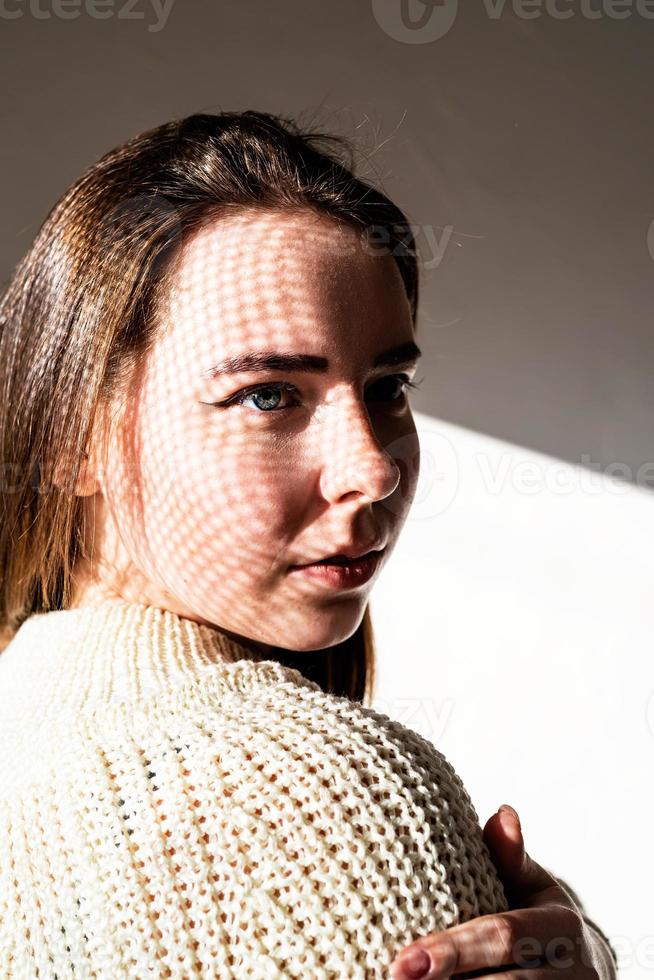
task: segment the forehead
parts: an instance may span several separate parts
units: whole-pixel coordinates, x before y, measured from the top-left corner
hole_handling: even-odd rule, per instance
[[[372,258],[380,259],[364,241],[359,230],[343,222],[307,210],[296,212],[263,211],[249,209],[218,217],[208,222],[187,241],[181,250],[174,275],[174,286],[177,293],[198,294],[222,288],[225,293],[240,286],[279,290],[307,276],[308,270],[343,275],[349,270],[362,274],[362,266],[368,265],[373,271]]]
[[[335,350],[345,342],[351,347],[382,346],[405,339],[411,331],[410,311],[400,275],[392,255],[374,250],[355,227],[312,212],[241,211],[206,222],[182,247],[169,277],[168,328],[203,355],[232,355],[255,345],[275,343],[290,347],[301,342],[304,350],[326,345]]]

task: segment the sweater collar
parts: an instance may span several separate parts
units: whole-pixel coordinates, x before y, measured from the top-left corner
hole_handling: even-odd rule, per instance
[[[266,660],[220,630],[183,617],[169,610],[135,602],[111,599],[99,604],[33,614],[25,620],[0,656],[0,702],[12,713],[30,708],[41,716],[95,709],[108,704],[135,705],[165,696],[187,683],[205,678],[226,691],[244,691],[257,686],[287,682],[319,691],[319,686],[304,677],[301,673],[274,660]]]

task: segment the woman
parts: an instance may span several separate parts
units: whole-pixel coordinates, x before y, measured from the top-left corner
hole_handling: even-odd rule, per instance
[[[468,794],[447,762],[428,742],[372,709],[374,648],[367,601],[372,582],[395,545],[415,492],[418,443],[406,391],[415,384],[418,265],[407,219],[383,194],[355,177],[328,138],[259,112],[193,115],[146,132],[107,154],[78,179],[53,209],[11,281],[0,309],[4,469],[1,614],[6,644],[0,663],[0,977],[375,977],[394,976],[437,976],[509,966],[526,977],[562,976],[561,945],[553,956],[551,938],[568,941],[566,977],[610,977],[613,968],[605,942],[557,880],[525,856],[519,829],[498,812],[482,832]]]

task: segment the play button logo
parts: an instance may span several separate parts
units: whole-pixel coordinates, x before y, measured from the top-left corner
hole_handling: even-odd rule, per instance
[[[458,11],[458,0],[372,0],[372,11],[379,25],[389,37],[402,43],[417,44],[430,43],[443,37],[453,27]]]

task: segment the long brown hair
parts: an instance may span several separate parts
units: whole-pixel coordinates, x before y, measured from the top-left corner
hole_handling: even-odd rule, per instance
[[[310,209],[373,234],[377,244],[389,249],[399,267],[415,325],[418,295],[418,267],[413,234],[404,213],[379,190],[354,175],[352,147],[343,137],[301,129],[295,121],[252,110],[217,114],[194,114],[143,132],[102,156],[71,185],[45,218],[28,253],[19,261],[0,303],[0,443],[3,450],[0,507],[0,650],[30,614],[66,608],[71,598],[71,572],[85,540],[83,498],[46,482],[54,464],[74,487],[98,404],[124,383],[151,343],[168,264],[177,249],[210,215],[244,207],[280,210]],[[325,690],[370,704],[374,693],[375,653],[369,607],[359,627],[347,641],[323,651],[289,653],[282,660],[316,680]]]

